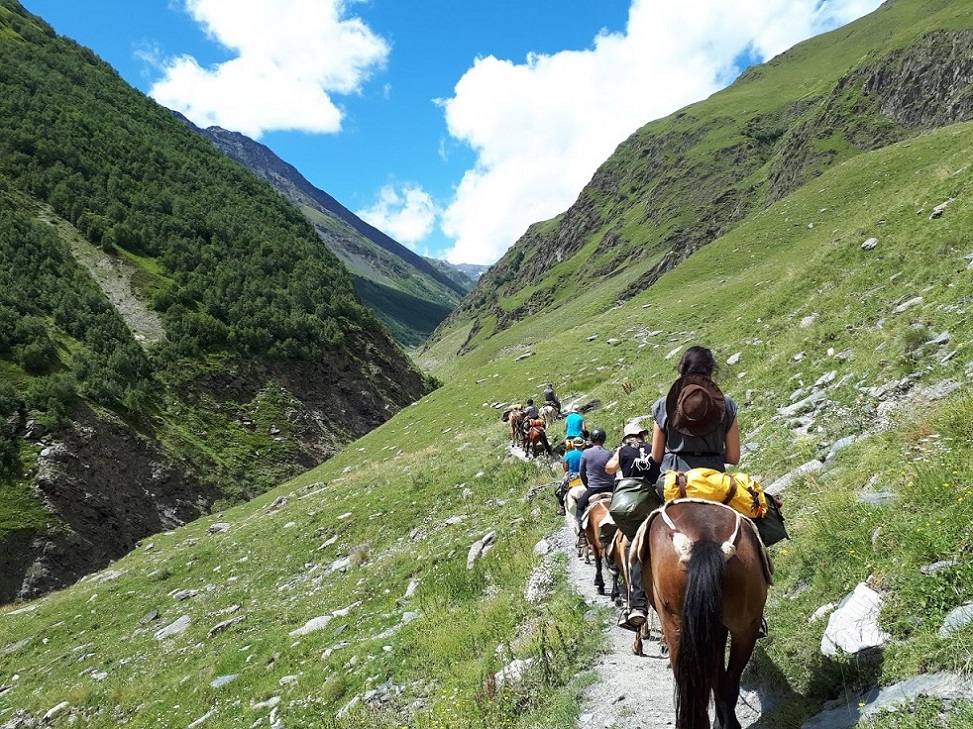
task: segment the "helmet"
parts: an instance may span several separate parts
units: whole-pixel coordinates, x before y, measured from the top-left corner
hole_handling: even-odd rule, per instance
[[[591,442],[596,443],[604,443],[606,439],[606,434],[604,430],[600,428],[596,428],[591,431],[590,436]]]

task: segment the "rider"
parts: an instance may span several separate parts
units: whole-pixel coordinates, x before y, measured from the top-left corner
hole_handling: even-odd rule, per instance
[[[548,383],[543,393],[545,405],[549,405],[556,410],[556,416],[560,415],[562,407],[560,401],[556,395],[552,383]]]
[[[657,486],[662,490],[665,470],[683,471],[700,467],[724,471],[726,464],[737,465],[741,458],[739,426],[737,419],[738,406],[731,398],[723,394],[712,378],[718,371],[718,366],[710,349],[700,346],[693,346],[686,350],[677,368],[680,376],[671,387],[667,395],[654,403],[652,411],[655,422],[652,443],[652,458],[661,463],[662,475]],[[767,634],[766,620],[762,620],[760,638]]]
[[[585,437],[585,425],[583,416],[577,412],[576,408],[569,406],[568,413],[565,418],[565,439],[581,437]]]
[[[526,406],[523,410],[523,415],[524,415],[522,427],[525,435],[530,428],[530,421],[539,418],[539,410],[533,399],[528,399]]]
[[[666,470],[684,471],[700,467],[711,468],[723,473],[726,464],[736,465],[740,459],[740,434],[736,417],[738,408],[734,401],[723,394],[712,378],[719,370],[711,350],[701,346],[693,346],[685,352],[677,368],[680,375],[665,397],[656,401],[651,409],[655,423],[652,441],[652,458],[660,463],[663,474]]]
[[[586,489],[578,500],[577,511],[579,530],[583,534],[582,522],[584,513],[587,509],[591,497],[599,493],[610,493],[614,488],[614,477],[606,471],[605,467],[612,456],[612,452],[604,448],[606,437],[606,432],[598,427],[591,431],[590,438],[592,446],[584,450],[582,456],[579,468],[579,474]]]
[[[659,464],[651,458],[651,444],[645,439],[649,432],[636,422],[630,422],[625,425],[622,444],[605,467],[609,473],[620,473],[621,477],[641,479],[652,488],[659,476]],[[629,562],[628,609],[627,613],[623,613],[618,622],[619,626],[627,629],[638,630],[647,620],[648,603],[643,583],[641,564],[637,557],[633,561],[631,553],[631,542],[629,542],[625,557]]]
[[[585,444],[584,438],[579,437],[565,440],[565,453],[563,459],[563,470],[565,475],[555,491],[555,498],[559,501],[558,515],[565,515],[565,497],[572,481],[579,477],[580,464]]]

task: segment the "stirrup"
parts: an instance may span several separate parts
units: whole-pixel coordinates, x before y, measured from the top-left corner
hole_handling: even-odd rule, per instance
[[[761,617],[760,626],[758,630],[757,639],[766,638],[769,634],[769,629],[767,621],[765,617]]]

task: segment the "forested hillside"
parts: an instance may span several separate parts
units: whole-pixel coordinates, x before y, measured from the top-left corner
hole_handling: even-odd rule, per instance
[[[0,601],[56,586],[125,553],[140,537],[206,512],[212,505],[247,498],[330,455],[339,445],[371,429],[423,393],[422,380],[354,292],[351,276],[293,205],[131,87],[91,52],[63,38],[12,0],[0,3],[0,117],[4,131],[0,138],[0,445],[0,552],[3,562]],[[141,329],[135,309],[160,322],[162,335]],[[100,276],[106,266],[125,273],[125,286],[116,286],[118,276]]]
[[[968,2],[887,2],[865,19],[800,44],[763,65],[749,69],[730,87],[636,131],[599,169],[571,207],[556,218],[534,224],[485,276],[431,339],[431,343],[462,330],[461,351],[466,350],[535,313],[557,309],[591,286],[609,285],[622,302],[644,290],[694,252],[733,229],[740,222],[847,159],[943,125],[973,119],[973,33]],[[435,346],[426,363],[446,360]]]
[[[217,127],[201,129],[177,114],[188,125],[211,141],[217,148],[268,182],[301,210],[314,227],[320,237],[351,272],[355,291],[402,345],[415,346],[424,341],[472,286],[463,284],[355,215],[327,193],[315,187],[292,165],[281,159],[268,148],[241,134]]]

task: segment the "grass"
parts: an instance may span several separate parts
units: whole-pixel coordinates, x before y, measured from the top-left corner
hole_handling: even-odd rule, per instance
[[[624,305],[600,287],[581,293],[553,314],[519,323],[436,371],[446,384],[316,469],[252,501],[148,541],[105,573],[29,604],[30,612],[0,611],[0,682],[12,688],[0,696],[0,719],[19,709],[39,716],[65,699],[87,726],[113,726],[121,717],[146,727],[194,721],[216,707],[208,726],[232,726],[240,715],[248,724],[270,713],[265,702],[281,696],[276,713],[294,726],[555,727],[573,723],[585,669],[601,646],[600,622],[568,587],[563,567],[556,568],[548,597],[539,604],[524,601],[525,584],[540,562],[532,547],[559,524],[544,484],[554,481],[553,471],[505,458],[506,429],[492,404],[539,395],[544,382],[553,379],[563,400],[602,401],[586,419],[616,439],[626,418],[646,413],[671,380],[677,354],[690,343],[709,343],[723,360],[739,350],[740,364],[722,368],[723,388],[740,403],[743,440],[754,444],[742,467],[767,482],[819,454],[839,437],[875,430],[878,402],[862,390],[909,376],[920,385],[963,378],[970,364],[968,308],[973,289],[962,276],[973,214],[958,204],[936,223],[910,209],[968,195],[969,175],[956,173],[973,147],[973,126],[957,126],[903,146],[858,157],[709,246]],[[833,471],[806,478],[784,495],[792,541],[775,547],[776,579],[768,609],[773,632],[755,656],[749,677],[777,687],[790,700],[767,714],[780,726],[797,726],[830,699],[925,671],[969,668],[973,630],[942,640],[937,630],[948,610],[973,597],[973,568],[967,557],[973,501],[972,399],[965,387],[946,400],[901,411],[888,430],[863,438],[839,454]],[[887,595],[882,625],[894,637],[878,662],[852,657],[825,659],[818,652],[823,622],[808,623],[809,615],[868,579]],[[837,372],[826,394],[831,403],[804,436],[776,411],[830,370]],[[523,686],[495,691],[489,677],[515,658],[536,660]],[[908,336],[917,323],[930,332],[950,331],[955,357]],[[497,546],[467,570],[466,559],[471,543],[496,530]],[[864,488],[896,492],[898,501],[876,507],[857,500]],[[185,633],[160,641],[153,634],[184,614],[192,620]],[[873,256],[859,245],[881,215],[886,218]],[[250,416],[273,418],[284,405],[269,396]],[[305,635],[290,634],[313,618],[331,615],[326,628]],[[826,234],[803,223],[825,206],[829,210]],[[951,558],[956,566],[927,576],[918,567]],[[924,302],[896,315],[893,306],[918,294]],[[233,616],[244,619],[210,637],[210,629]],[[389,695],[379,709],[359,697]],[[854,193],[875,181],[867,203]],[[235,674],[239,677],[216,689],[209,682]],[[230,524],[227,531],[208,532],[216,521]],[[186,425],[186,437],[210,424]],[[534,356],[516,362],[526,343]],[[188,589],[199,591],[183,601],[174,596]]]
[[[797,727],[832,699],[854,700],[860,691],[923,672],[970,669],[973,628],[942,640],[938,628],[951,608],[973,599],[973,563],[969,558],[973,471],[973,399],[970,390],[973,290],[966,256],[973,252],[972,124],[941,129],[876,152],[855,155],[771,206],[752,211],[745,220],[642,291],[637,283],[656,261],[655,251],[595,287],[572,284],[583,263],[572,258],[555,271],[563,285],[550,309],[503,329],[486,313],[462,357],[456,355],[473,330],[461,318],[419,357],[445,384],[330,460],[256,499],[150,540],[106,571],[27,605],[0,608],[0,722],[22,710],[37,718],[64,700],[71,704],[51,724],[174,726],[210,715],[206,727],[250,725],[273,714],[289,726],[362,727],[563,727],[576,722],[588,667],[601,647],[605,616],[583,604],[567,584],[563,560],[556,562],[546,599],[526,601],[524,587],[542,562],[533,545],[560,525],[547,490],[556,476],[550,469],[509,459],[500,404],[540,396],[544,382],[553,381],[563,401],[602,402],[585,418],[616,441],[627,418],[646,413],[671,382],[679,353],[693,343],[710,345],[722,363],[739,351],[739,363],[723,366],[719,381],[739,404],[746,470],[767,484],[851,434],[861,438],[837,455],[832,469],[796,482],[784,496],[791,541],[773,548],[777,573],[768,608],[772,636],[757,648],[747,679],[774,688],[782,700],[764,715],[769,726]],[[872,26],[840,30],[820,83],[801,80],[783,59],[759,70],[771,85],[745,83],[710,100],[726,117],[745,100],[757,109],[776,88],[820,95],[869,33],[898,45],[951,18],[965,20],[957,4],[940,6],[936,18],[911,17],[918,3],[897,3],[880,9]],[[880,590],[886,600],[880,621],[893,638],[879,655],[824,658],[819,649],[826,619],[808,621],[821,606],[839,601],[863,580]],[[866,720],[870,728],[968,725],[970,704],[944,705],[921,698],[906,710]],[[874,393],[895,386],[916,390],[948,380],[963,384],[951,397],[891,410]],[[208,418],[173,420],[168,438],[193,440],[203,431],[232,432],[231,410],[207,402]],[[806,423],[780,413],[833,371],[834,379],[821,385],[828,403]],[[514,659],[535,661],[523,684],[497,689],[491,676]],[[268,393],[247,410],[262,432],[287,405]],[[469,546],[492,530],[498,534],[494,549],[467,568]],[[595,266],[614,257],[595,236],[581,245]],[[192,621],[184,633],[160,640],[155,633],[184,615]],[[878,506],[861,502],[862,492],[894,492],[896,499]],[[813,41],[787,53],[796,63],[826,42]],[[727,148],[718,129],[699,155]],[[299,635],[307,621],[328,616],[324,628]],[[956,200],[937,221],[928,212],[950,197]],[[920,568],[943,560],[956,564],[927,575]],[[639,230],[634,213],[620,222],[630,236]],[[557,219],[531,229],[538,236],[557,230]],[[272,446],[254,438],[236,441],[241,449]],[[690,130],[698,122],[688,117],[664,124]],[[873,252],[860,249],[869,236],[880,240]],[[942,331],[950,334],[945,346],[929,342]],[[219,688],[211,681],[238,676]]]

